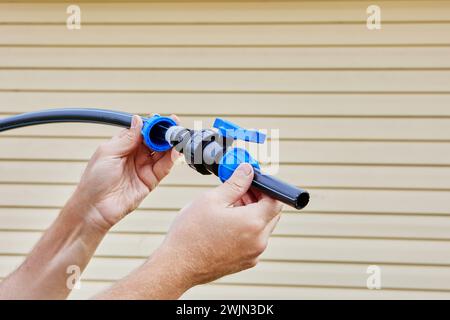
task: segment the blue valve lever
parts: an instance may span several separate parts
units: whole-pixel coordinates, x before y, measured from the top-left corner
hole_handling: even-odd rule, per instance
[[[262,144],[265,142],[266,138],[265,134],[255,130],[251,130],[245,129],[229,121],[220,118],[216,118],[215,123],[214,121],[213,127],[219,130],[220,134],[225,137],[233,138],[235,140],[239,140],[257,143]]]

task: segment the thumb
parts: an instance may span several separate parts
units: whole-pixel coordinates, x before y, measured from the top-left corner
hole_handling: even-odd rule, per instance
[[[220,198],[228,205],[233,204],[242,198],[246,193],[250,187],[254,176],[253,168],[250,164],[246,163],[242,163],[235,171],[231,177],[220,186],[215,189]]]
[[[141,131],[143,124],[142,120],[140,116],[134,115],[132,119],[131,125],[130,129],[125,129],[120,132],[110,140],[107,144],[107,150],[108,154],[119,156],[124,156],[129,154],[139,146],[142,141]]]

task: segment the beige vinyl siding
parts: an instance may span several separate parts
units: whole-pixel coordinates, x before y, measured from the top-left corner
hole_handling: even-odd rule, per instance
[[[311,190],[311,204],[301,214],[287,208],[257,268],[190,290],[184,298],[243,298],[266,299],[357,298],[366,299],[425,298],[450,299],[450,1],[376,1],[382,10],[382,31],[368,31],[365,25],[367,1],[294,1],[278,2],[198,1],[117,3],[91,3],[79,1],[82,11],[82,30],[69,32],[65,27],[66,3],[0,3],[0,118],[22,112],[65,106],[101,107],[143,114],[153,113],[178,114],[186,127],[200,119],[209,127],[216,116],[221,116],[248,127],[280,128],[280,177]],[[72,192],[88,159],[97,145],[119,130],[111,127],[81,124],[55,124],[5,132],[0,135],[0,278],[4,278],[21,262]],[[73,291],[72,298],[88,298],[127,274],[142,262],[158,246],[178,210],[195,196],[218,183],[215,177],[201,176],[180,163],[163,184],[145,200],[139,209],[116,226],[104,240],[84,274],[81,289]],[[369,265],[378,265],[382,271],[382,290],[367,290],[367,269]]]

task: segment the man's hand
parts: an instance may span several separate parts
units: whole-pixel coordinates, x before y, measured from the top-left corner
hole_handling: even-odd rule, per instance
[[[182,210],[174,222],[163,244],[158,253],[171,259],[177,265],[177,269],[184,271],[184,277],[190,281],[189,286],[210,282],[226,275],[256,266],[259,257],[267,247],[269,237],[279,220],[282,207],[281,203],[255,190],[249,190],[253,177],[253,167],[248,164],[243,164],[238,168],[233,176],[221,186],[204,194]]]
[[[170,171],[179,154],[173,149],[163,153],[154,153],[144,145],[141,130],[143,123],[139,116],[133,116],[131,128],[123,130],[109,141],[99,147],[91,159],[72,198],[90,205],[95,213],[92,217],[86,217],[101,228],[107,230],[129,213],[136,209],[142,201],[159,183]],[[171,116],[177,121],[177,117]]]
[[[250,268],[256,265],[258,258],[266,248],[269,237],[279,220],[282,207],[281,203],[253,190],[249,190],[253,177],[253,168],[247,164],[242,164],[226,183],[204,194],[183,209],[174,221],[164,242],[149,259],[146,263],[133,273],[110,289],[97,297],[103,299],[172,299],[180,297],[185,291],[196,285],[212,281],[226,275]]]

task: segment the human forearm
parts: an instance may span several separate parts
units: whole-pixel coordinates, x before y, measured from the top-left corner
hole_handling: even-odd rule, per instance
[[[95,220],[98,216],[94,208],[74,195],[68,202],[52,225],[44,234],[22,265],[0,284],[0,298],[5,299],[65,299],[71,290],[67,283],[69,275],[66,269],[70,266],[74,266],[81,271],[84,269],[107,231]]]
[[[179,260],[176,253],[162,248],[160,248],[141,266],[125,278],[118,282],[113,286],[96,296],[95,299],[105,299],[112,300],[119,299],[152,300],[168,300],[177,299],[195,284],[195,281],[185,262]]]

